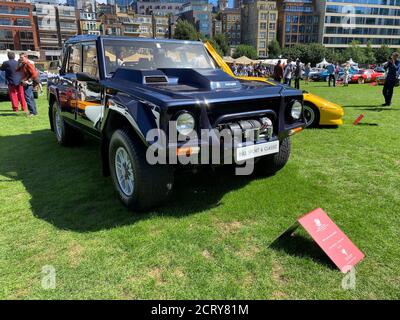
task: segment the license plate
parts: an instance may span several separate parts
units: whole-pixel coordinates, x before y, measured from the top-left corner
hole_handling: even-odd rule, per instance
[[[279,141],[274,141],[272,142],[252,145],[250,146],[238,148],[236,150],[236,161],[239,161],[238,162],[263,156],[273,154],[275,154],[279,152]]]

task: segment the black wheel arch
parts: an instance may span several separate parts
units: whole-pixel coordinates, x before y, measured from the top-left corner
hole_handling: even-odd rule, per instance
[[[133,122],[136,120],[132,119],[128,119],[128,117],[120,112],[113,109],[108,108],[106,111],[101,128],[101,147],[102,169],[104,176],[110,176],[109,163],[109,159],[108,155],[109,145],[111,138],[114,132],[119,129],[122,129],[129,133],[133,138],[139,141],[147,148],[148,144],[143,134]]]

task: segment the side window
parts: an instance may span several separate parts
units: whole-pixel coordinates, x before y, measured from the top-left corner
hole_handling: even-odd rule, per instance
[[[83,63],[83,72],[88,74],[94,77],[98,78],[98,67],[97,52],[95,43],[91,43],[89,44],[84,44],[82,45],[83,57],[82,61]]]
[[[73,45],[70,47],[68,63],[66,71],[68,73],[72,73],[77,74],[75,73],[81,72],[81,48],[80,44],[76,44],[78,45]]]

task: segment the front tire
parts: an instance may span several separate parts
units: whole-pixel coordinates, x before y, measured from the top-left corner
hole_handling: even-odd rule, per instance
[[[308,103],[305,103],[304,108],[304,116],[306,123],[306,128],[314,128],[318,126],[319,124],[320,119],[320,115],[319,111],[315,106]]]
[[[112,180],[118,196],[122,203],[130,209],[142,211],[159,205],[167,199],[171,191],[173,184],[173,172],[172,168],[166,165],[150,165],[146,160],[146,152],[144,146],[140,142],[136,140],[128,130],[119,129],[114,132],[111,138],[109,148],[109,163]]]
[[[291,141],[289,137],[280,142],[280,148],[279,153],[272,155],[266,156],[262,158],[255,164],[256,168],[256,172],[261,175],[268,176],[273,175],[277,172],[284,168],[288,161],[290,157],[291,149]]]
[[[364,84],[365,82],[364,78],[360,77],[358,79],[358,84]]]

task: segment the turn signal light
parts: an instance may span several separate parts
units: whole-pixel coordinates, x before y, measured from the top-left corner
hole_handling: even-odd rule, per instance
[[[291,136],[302,131],[304,129],[300,127],[301,128],[296,128],[289,131],[289,135]]]
[[[181,147],[176,149],[176,155],[179,156],[189,156],[193,154],[198,154],[200,149],[199,147]]]

